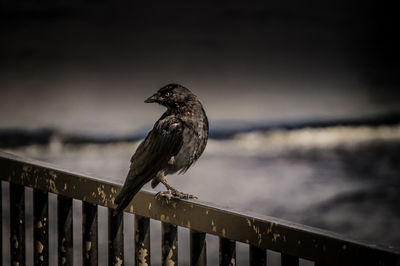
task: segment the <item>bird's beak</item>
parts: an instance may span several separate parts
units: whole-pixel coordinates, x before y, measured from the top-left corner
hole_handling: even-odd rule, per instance
[[[143,102],[147,103],[152,103],[157,102],[158,98],[157,92],[156,94],[155,94],[148,98]]]

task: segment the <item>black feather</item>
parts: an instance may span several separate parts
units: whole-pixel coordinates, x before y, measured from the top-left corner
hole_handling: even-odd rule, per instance
[[[208,137],[208,121],[203,108],[196,96],[187,89],[180,85],[175,84],[171,84],[162,88],[155,94],[145,101],[148,102],[157,102],[167,107],[167,110],[156,123],[145,139],[138,147],[131,159],[130,169],[123,187],[115,200],[116,207],[117,212],[121,211],[127,207],[132,199],[145,184],[153,179],[152,186],[154,187],[158,184],[161,177],[178,172],[183,173],[198,159],[204,150]]]

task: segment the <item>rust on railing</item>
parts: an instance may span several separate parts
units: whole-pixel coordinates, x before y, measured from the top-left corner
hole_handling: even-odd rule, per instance
[[[33,201],[33,212],[34,220],[33,218],[34,238],[35,240],[34,245],[34,265],[49,265],[49,245],[48,234],[49,230],[48,221],[48,193],[38,190],[34,190]]]
[[[13,265],[25,265],[25,199],[24,186],[17,184],[11,183],[10,186],[10,241],[11,263]]]
[[[392,248],[381,247],[352,240],[334,233],[266,216],[256,215],[224,208],[196,200],[166,200],[155,198],[155,194],[142,190],[124,211],[135,214],[135,243],[136,265],[146,262],[150,266],[150,219],[161,221],[163,228],[163,261],[178,262],[173,248],[177,239],[175,227],[184,227],[190,229],[191,259],[192,265],[205,265],[207,253],[205,237],[210,234],[220,237],[220,265],[229,265],[236,260],[235,241],[249,244],[249,259],[251,265],[266,265],[266,250],[272,250],[281,253],[283,265],[298,265],[298,257],[316,262],[316,265],[400,265],[400,251]],[[12,192],[10,199],[12,221],[19,222],[11,225],[11,232],[18,242],[24,241],[23,197],[24,185],[42,193],[50,192],[58,195],[59,236],[59,264],[68,263],[73,255],[69,239],[72,216],[69,212],[72,199],[83,201],[85,218],[83,222],[84,234],[83,240],[93,244],[83,245],[83,255],[97,261],[97,235],[88,235],[89,231],[97,230],[97,222],[93,223],[96,205],[109,207],[109,261],[111,265],[123,265],[122,215],[113,217],[110,210],[115,207],[114,198],[121,188],[119,184],[108,182],[88,176],[63,170],[48,164],[0,152],[0,174],[1,180],[11,183],[10,189],[18,191],[18,195]],[[39,251],[44,251],[43,259],[47,260],[47,236],[37,231],[33,239],[44,244],[42,249],[35,251],[35,260],[40,257]],[[47,203],[37,198],[35,223],[47,217]],[[11,243],[12,260],[25,260],[22,246]]]

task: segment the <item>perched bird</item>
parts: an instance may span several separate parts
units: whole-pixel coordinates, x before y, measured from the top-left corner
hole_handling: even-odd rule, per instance
[[[180,192],[168,184],[166,180],[166,175],[178,172],[185,173],[188,169],[202,154],[207,144],[209,127],[207,117],[201,103],[196,96],[188,89],[178,84],[169,84],[160,89],[153,95],[144,101],[147,103],[158,103],[166,107],[166,111],[156,123],[145,139],[141,142],[131,159],[130,169],[123,187],[115,199],[116,209],[117,213],[124,209],[143,186],[152,179],[151,185],[153,189],[161,182],[167,188],[167,192],[161,192],[157,195],[162,196],[181,198],[195,198],[195,196]]]

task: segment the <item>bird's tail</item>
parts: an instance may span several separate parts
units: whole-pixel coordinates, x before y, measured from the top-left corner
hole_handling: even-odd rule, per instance
[[[145,177],[139,176],[132,176],[130,171],[122,189],[116,197],[114,202],[117,206],[113,214],[115,215],[120,212],[124,210],[129,204],[134,197],[140,190],[148,181]]]

